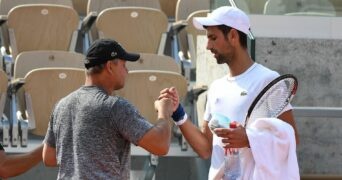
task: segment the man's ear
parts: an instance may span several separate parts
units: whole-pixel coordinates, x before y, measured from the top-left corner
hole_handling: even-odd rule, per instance
[[[228,38],[233,45],[234,43],[234,45],[239,42],[239,35],[237,30],[235,29],[231,29],[229,33],[228,34]]]
[[[113,67],[111,66],[111,62],[109,61],[107,61],[105,67],[106,65],[106,68],[110,74],[113,74]]]

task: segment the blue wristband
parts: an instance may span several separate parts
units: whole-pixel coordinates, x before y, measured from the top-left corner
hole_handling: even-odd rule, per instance
[[[175,112],[173,112],[172,117],[175,122],[177,122],[181,120],[182,120],[185,115],[185,112],[182,106],[181,105],[180,103],[179,105]]]

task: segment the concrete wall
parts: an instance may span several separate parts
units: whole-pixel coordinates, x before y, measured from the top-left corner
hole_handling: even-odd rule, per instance
[[[256,37],[256,61],[278,71],[282,74],[289,73],[295,74],[300,82],[298,92],[293,102],[293,106],[302,106],[341,107],[342,87],[342,19],[341,17],[302,17],[280,16],[250,16],[254,33]],[[342,132],[339,127],[342,127],[342,118],[330,118],[320,117],[312,118],[296,117],[296,122],[300,137],[300,143],[297,149],[300,168],[302,174],[337,174],[342,176]]]
[[[342,85],[342,75],[341,70],[342,66],[341,62],[342,58],[342,40],[310,39],[269,38],[257,38],[256,43],[256,56],[257,62],[276,70],[282,74],[289,73],[295,74],[299,81],[299,88],[296,96],[293,101],[293,106],[312,106],[335,107],[341,107],[342,101],[341,102],[342,93],[341,89]],[[298,158],[302,174],[338,174],[342,175],[342,131],[340,130],[342,126],[342,119],[318,117],[320,118],[310,118],[296,117],[296,122],[300,137],[300,143],[298,147]]]

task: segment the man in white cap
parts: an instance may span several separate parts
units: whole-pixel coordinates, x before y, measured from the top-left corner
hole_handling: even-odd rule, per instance
[[[244,12],[237,8],[228,6],[223,6],[215,10],[206,17],[200,17],[194,18],[193,22],[196,28],[206,30],[208,39],[207,48],[213,53],[218,64],[227,64],[229,69],[229,73],[223,77],[214,81],[210,86],[208,92],[206,108],[204,116],[204,122],[202,131],[198,130],[197,127],[187,120],[187,116],[180,104],[174,114],[179,115],[174,119],[185,137],[194,150],[204,159],[211,157],[211,164],[208,179],[253,179],[257,176],[252,175],[255,165],[250,165],[249,170],[244,169],[242,161],[248,159],[253,162],[252,154],[243,153],[243,149],[251,149],[249,133],[241,126],[244,122],[247,111],[252,102],[259,92],[271,81],[280,75],[276,72],[271,70],[253,61],[248,53],[247,46],[247,37],[250,27],[250,22],[248,17]],[[226,128],[217,128],[214,134],[209,127],[214,114],[220,114],[225,116],[232,121],[237,121],[238,127],[234,129]],[[278,118],[286,122],[285,124],[293,128],[297,139],[296,128],[291,105],[288,105]],[[228,165],[224,169],[225,153],[225,148],[240,148],[240,157],[232,162],[235,156],[227,154],[228,163],[237,163]],[[165,97],[172,97],[174,101],[179,102],[177,91],[170,89],[166,89],[161,93],[160,98]],[[238,170],[230,174],[225,172],[231,171],[238,166]],[[297,179],[299,173],[294,173]],[[241,164],[242,170],[240,170],[240,160],[241,158]],[[270,176],[266,179],[272,178]]]

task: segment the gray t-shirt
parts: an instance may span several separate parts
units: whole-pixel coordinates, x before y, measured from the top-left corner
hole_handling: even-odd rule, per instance
[[[51,116],[48,130],[44,141],[50,146],[56,148],[57,163],[59,166],[58,179],[121,179],[125,180],[129,179],[130,163],[130,144],[132,143],[136,145],[143,136],[152,126],[149,122],[142,117],[133,105],[123,98],[108,95],[103,89],[93,86],[83,86],[58,102]]]

